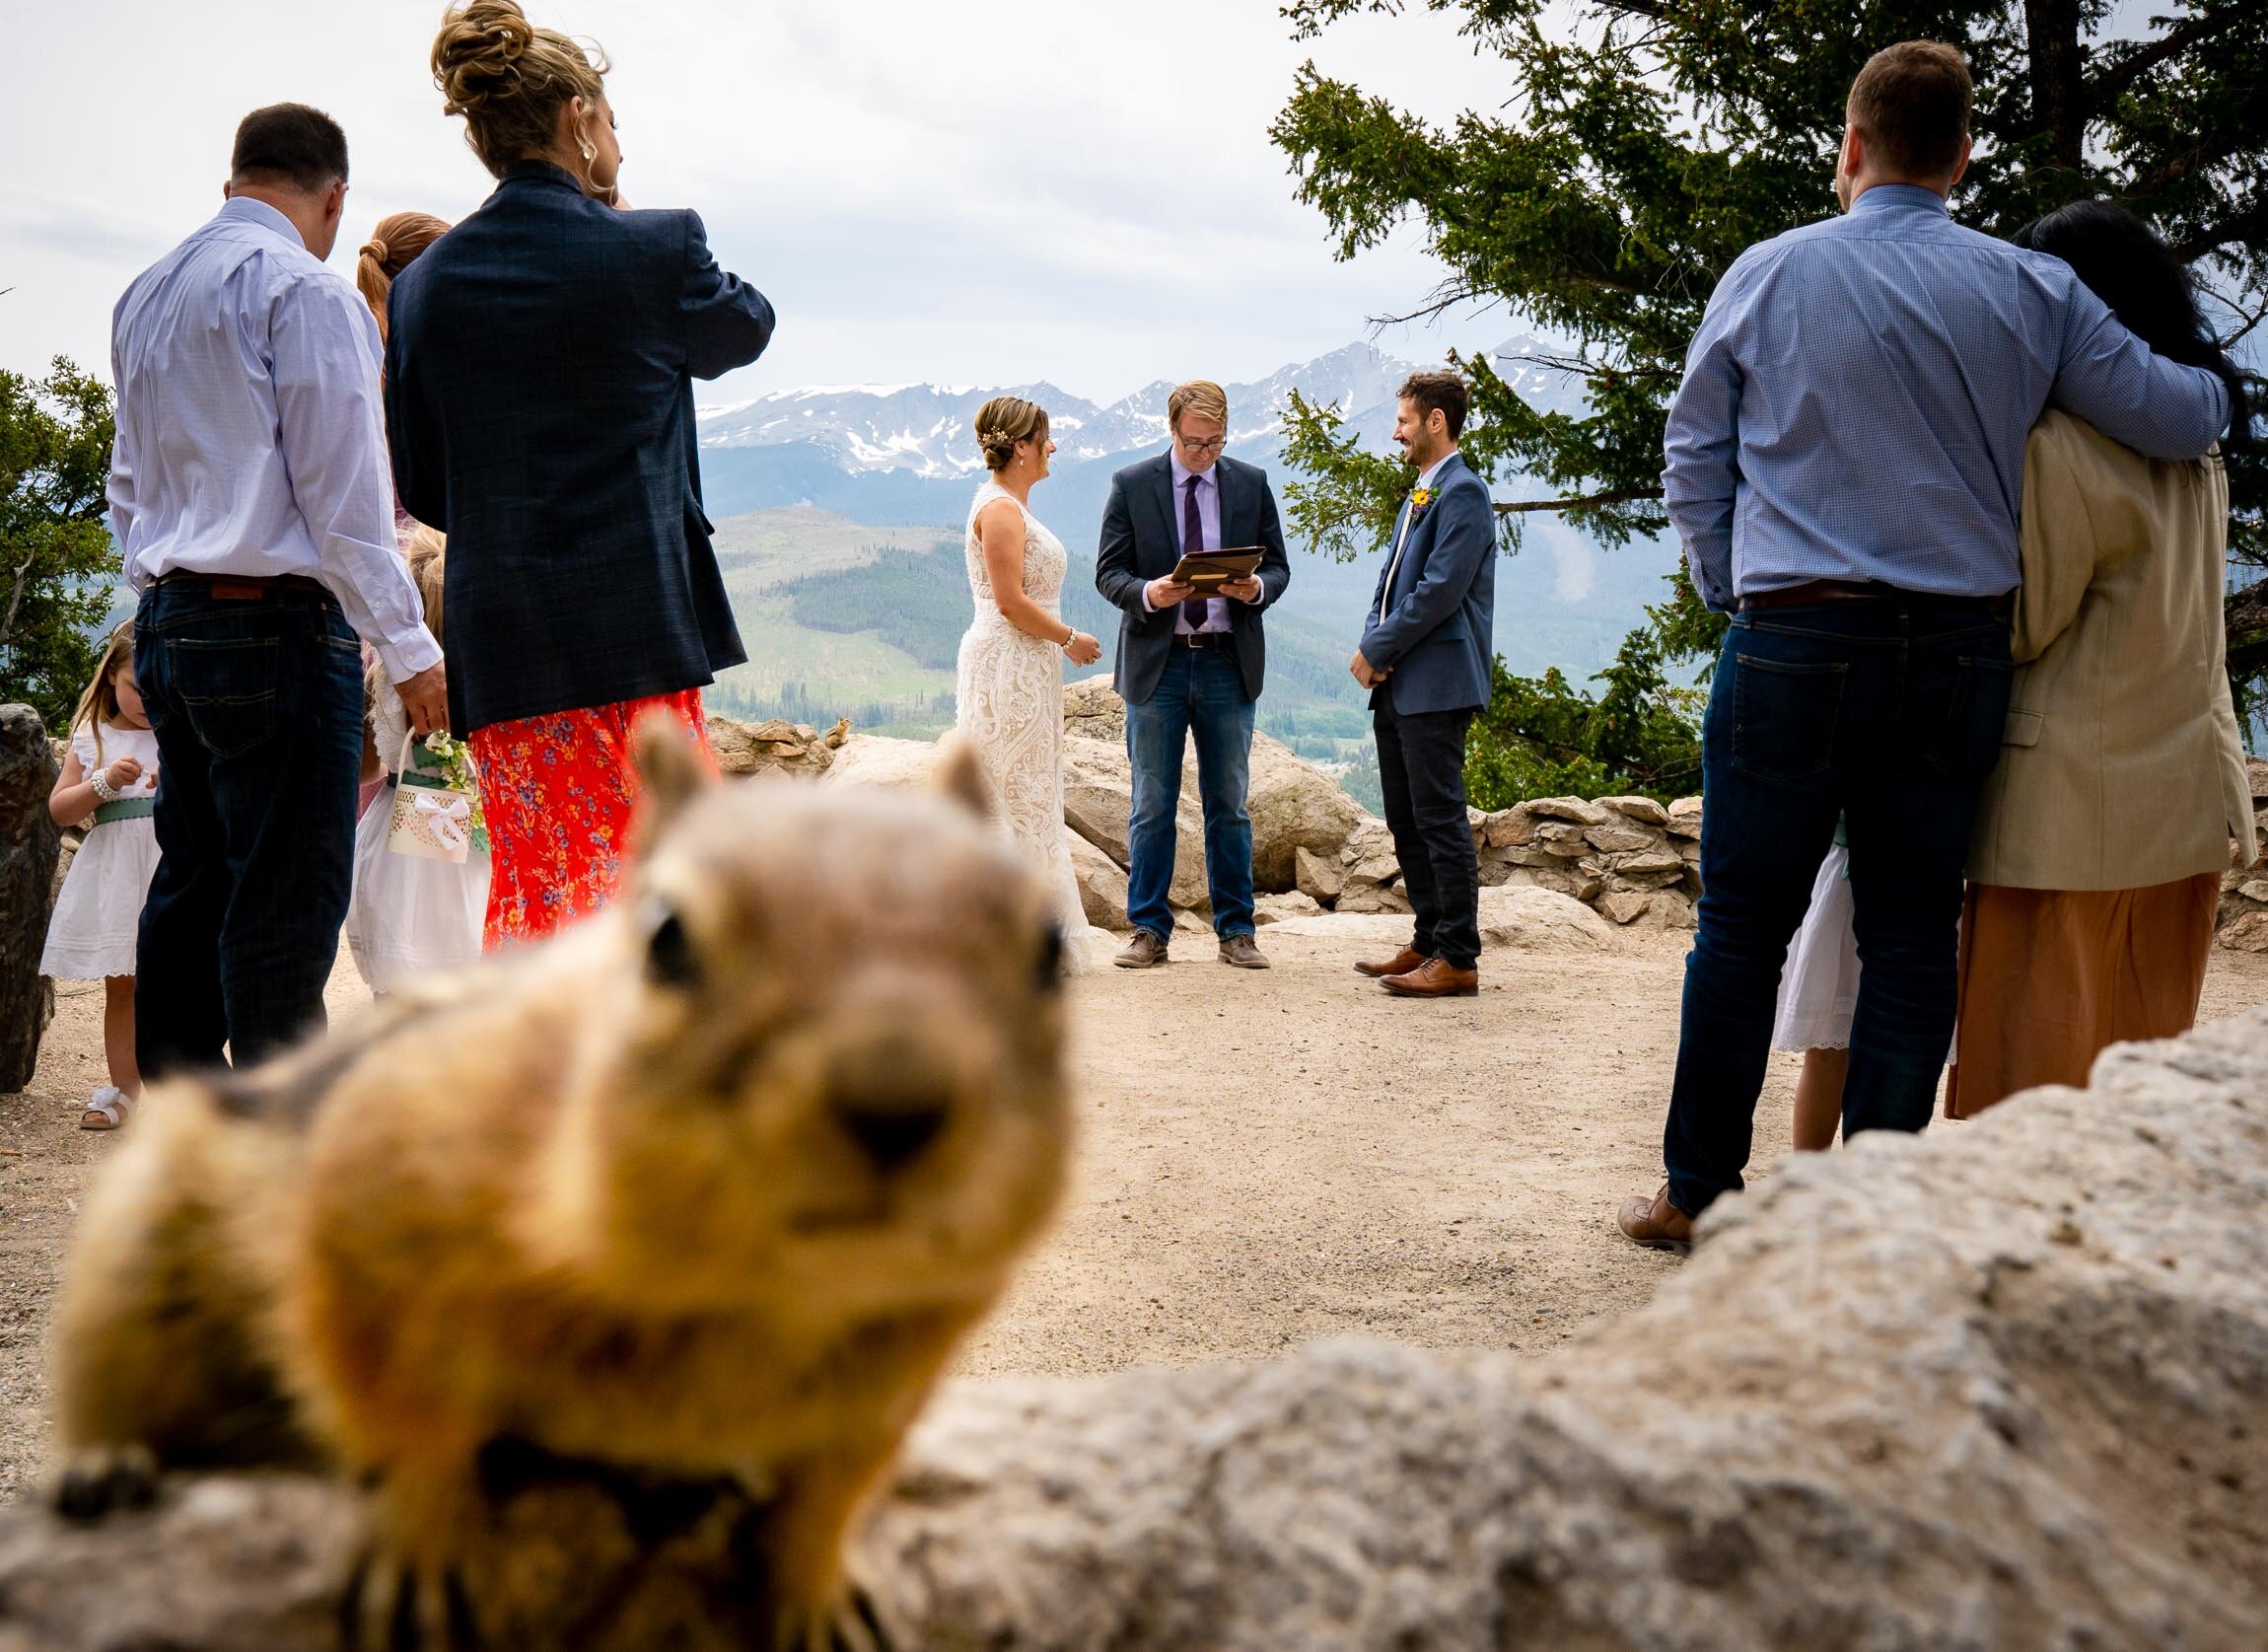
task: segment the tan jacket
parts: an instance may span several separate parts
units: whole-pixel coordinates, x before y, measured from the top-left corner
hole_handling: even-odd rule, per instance
[[[2232,837],[2250,845],[2254,824],[2241,743],[2226,674],[2223,601],[2230,493],[2219,456],[2195,464],[2148,461],[2063,411],[2049,411],[2031,432],[2025,460],[2014,647],[2018,668],[2001,758],[1984,791],[1968,871],[1973,882],[2025,888],[2088,891],[2144,888],[2229,867]]]

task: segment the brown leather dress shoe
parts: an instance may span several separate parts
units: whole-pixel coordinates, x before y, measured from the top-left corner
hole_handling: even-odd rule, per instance
[[[1477,969],[1460,969],[1440,958],[1431,958],[1407,972],[1384,977],[1382,983],[1388,992],[1397,996],[1431,998],[1477,995],[1478,983]]]
[[[1683,1255],[1690,1251],[1693,1235],[1693,1219],[1669,1203],[1666,1185],[1656,1195],[1633,1194],[1623,1202],[1617,1213],[1617,1226],[1624,1236],[1639,1246]]]
[[[1405,947],[1392,958],[1386,960],[1358,962],[1352,967],[1359,972],[1374,979],[1401,975],[1415,970],[1428,961],[1430,955]]]
[[[1250,970],[1264,970],[1271,967],[1269,961],[1259,950],[1253,936],[1241,934],[1222,939],[1219,948],[1220,962],[1234,967]]]
[[[1145,969],[1166,964],[1168,960],[1168,942],[1146,930],[1137,930],[1126,947],[1116,954],[1113,961],[1116,967],[1124,969]]]

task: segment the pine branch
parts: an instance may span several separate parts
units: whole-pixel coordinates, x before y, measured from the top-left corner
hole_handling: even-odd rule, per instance
[[[2221,12],[2196,15],[2162,36],[2118,60],[2085,87],[2085,102],[2090,114],[2099,113],[2160,64],[2243,22],[2245,8],[2233,3]]]
[[[1566,511],[1660,499],[1664,496],[1662,488],[1605,491],[1589,495],[1525,501],[1494,502],[1494,510],[1501,515]]]

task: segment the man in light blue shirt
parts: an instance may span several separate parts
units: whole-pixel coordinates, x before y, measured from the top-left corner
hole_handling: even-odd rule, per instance
[[[2019,584],[2017,512],[2029,428],[2052,403],[2154,459],[2195,460],[2219,438],[2230,411],[2215,375],[2154,356],[2065,265],[1953,224],[1945,201],[1966,168],[1971,85],[1952,47],[1915,40],[1878,52],[1853,85],[1835,186],[1846,213],[1750,248],[1726,272],[1692,343],[1666,432],[1665,498],[1701,596],[1733,618],[1705,714],[1701,923],[1687,967],[1678,1060],[1665,1139],[1666,1186],[1624,1202],[1619,1225],[1638,1244],[1678,1249],[1709,1201],[1741,1185],[1781,968],[1838,818],[1847,817],[1861,981],[1843,1102],[1844,1131],[1925,1126],[1952,1031],[1962,868],[1980,786],[1997,759],[2012,679],[2005,597]]]
[[[346,190],[346,139],[319,110],[285,104],[255,111],[240,125],[222,212],[137,279],[117,305],[112,332],[118,423],[108,500],[129,585],[139,594],[134,671],[163,758],[155,814],[161,860],[145,902],[138,945],[137,1046],[143,1073],[258,1060],[317,1027],[348,901],[364,716],[361,645],[367,641],[419,734],[447,721],[443,660],[396,545],[379,388],[379,335],[366,304],[321,261],[333,246]]]

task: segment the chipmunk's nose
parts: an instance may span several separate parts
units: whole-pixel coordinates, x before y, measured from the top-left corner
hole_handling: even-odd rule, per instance
[[[836,1101],[834,1112],[840,1125],[878,1170],[887,1175],[904,1167],[925,1152],[943,1131],[950,1110],[944,1096],[921,1091],[876,1094],[871,1091]]]

